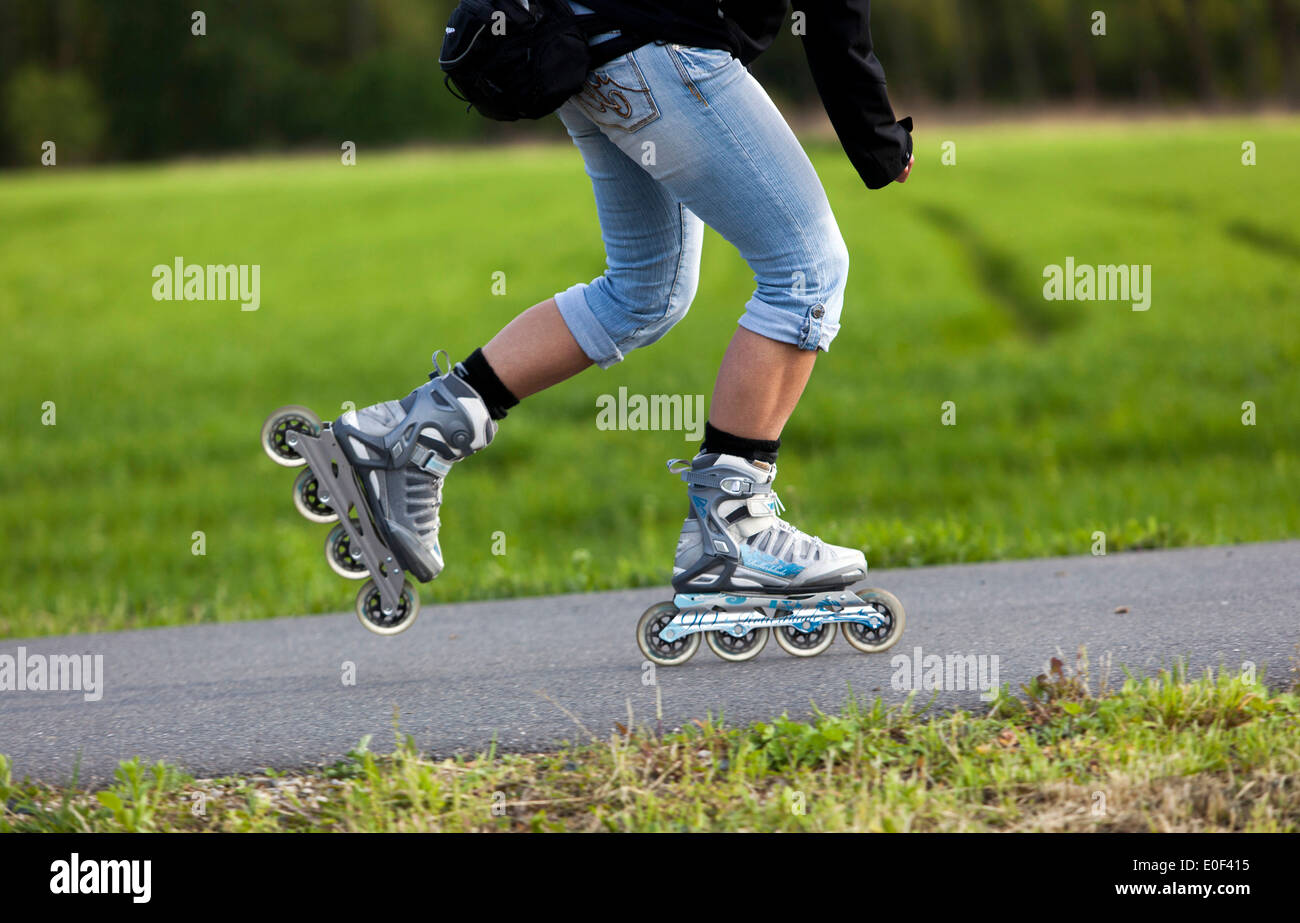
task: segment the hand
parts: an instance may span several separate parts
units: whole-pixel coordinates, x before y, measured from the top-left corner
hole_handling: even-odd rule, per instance
[[[909,158],[909,162],[902,172],[896,179],[895,181],[899,183],[904,183],[908,178],[912,169],[915,159],[914,154]]]

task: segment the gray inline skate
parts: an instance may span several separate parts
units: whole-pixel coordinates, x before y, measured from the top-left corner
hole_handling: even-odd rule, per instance
[[[846,588],[866,576],[867,564],[861,551],[832,545],[802,532],[779,517],[784,508],[772,487],[776,466],[728,455],[700,454],[690,462],[674,458],[667,465],[688,484],[689,511],[678,542],[673,575],[674,600],[650,607],[638,621],[637,642],[644,656],[664,667],[684,663],[698,650],[702,634],[713,652],[728,662],[756,658],[774,629],[779,646],[794,656],[807,657],[822,653],[833,641],[837,624],[849,644],[861,652],[882,652],[896,643],[905,626],[905,610],[894,595],[876,588],[854,593]]]
[[[392,635],[410,626],[419,611],[418,593],[403,572],[408,571],[420,582],[432,581],[441,571],[444,563],[438,540],[442,482],[454,463],[485,447],[496,434],[496,426],[479,394],[452,371],[443,373],[435,352],[432,379],[403,398],[348,412],[333,423],[324,423],[304,406],[284,406],[267,417],[261,432],[262,445],[272,460],[285,467],[307,466],[294,482],[293,501],[299,512],[311,522],[337,523],[325,542],[326,560],[334,571],[347,579],[368,579],[357,595],[356,612],[363,625],[378,634]]]

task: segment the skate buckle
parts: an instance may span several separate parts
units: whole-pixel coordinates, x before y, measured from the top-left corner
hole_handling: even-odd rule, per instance
[[[738,477],[724,477],[719,482],[719,486],[722,490],[730,495],[737,496],[748,494],[753,492],[753,483],[750,479]]]

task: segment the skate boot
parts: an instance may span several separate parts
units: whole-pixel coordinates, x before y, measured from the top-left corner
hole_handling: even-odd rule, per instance
[[[497,428],[479,394],[454,372],[442,373],[436,353],[431,380],[399,401],[388,401],[346,413],[331,424],[324,424],[306,407],[285,407],[270,416],[263,428],[263,445],[272,459],[285,466],[309,465],[294,485],[294,503],[306,518],[319,522],[338,522],[326,542],[326,560],[339,575],[355,579],[370,578],[357,596],[357,614],[368,629],[388,635],[408,628],[418,610],[418,597],[403,571],[426,583],[435,578],[445,566],[438,539],[443,481],[454,463],[487,446]]]
[[[772,487],[776,466],[728,455],[702,453],[689,463],[673,459],[668,466],[688,484],[689,511],[677,545],[673,576],[674,600],[647,609],[638,628],[638,642],[650,660],[667,666],[682,663],[695,653],[702,633],[711,649],[725,660],[742,661],[756,656],[765,645],[773,628],[779,645],[794,656],[814,656],[831,644],[838,623],[850,644],[863,652],[882,651],[894,644],[903,629],[904,611],[895,597],[878,589],[857,596],[846,588],[866,576],[867,566],[862,551],[833,545],[801,531],[779,517],[784,508]]]
[[[784,508],[772,487],[776,472],[775,465],[727,455],[698,455],[681,474],[687,484],[690,509],[678,541],[672,582],[675,592],[786,593],[818,589],[841,589],[865,577],[867,566],[862,551],[823,543],[821,539],[805,534],[779,517]]]
[[[444,563],[438,540],[443,481],[454,463],[487,446],[498,429],[481,397],[463,380],[451,372],[434,378],[399,401],[388,401],[344,414],[331,427],[342,449],[365,486],[372,513],[385,542],[395,554],[399,563],[422,582],[430,582],[442,571]]]

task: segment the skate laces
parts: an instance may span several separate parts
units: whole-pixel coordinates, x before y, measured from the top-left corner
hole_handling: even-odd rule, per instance
[[[773,491],[774,506],[777,513],[773,527],[779,533],[790,537],[783,550],[793,558],[798,557],[806,558],[815,556],[819,547],[825,546],[825,542],[817,536],[808,534],[781,518],[779,514],[785,512],[785,506]],[[800,542],[804,543],[801,551],[799,546]]]
[[[805,533],[785,520],[778,518],[776,527],[780,531],[791,536],[790,548],[792,555],[796,548],[796,542],[803,541],[806,545],[801,556],[806,557],[811,555],[819,545],[825,544],[819,537]]]
[[[779,516],[787,509],[774,490],[763,494],[752,495],[743,502],[749,504],[759,500],[761,512],[748,505],[750,518],[768,520],[769,524],[763,529],[748,536],[745,542],[787,560],[814,558],[818,557],[818,549],[825,544],[819,537],[807,534]]]
[[[420,467],[411,466],[407,468],[408,487],[406,500],[408,513],[415,514],[432,508],[432,521],[426,525],[418,525],[418,530],[422,540],[431,535],[436,538],[440,530],[440,511],[442,500],[443,477]],[[420,507],[413,506],[409,496],[412,479],[418,479],[417,483],[422,492],[429,491],[429,498],[420,497]]]

